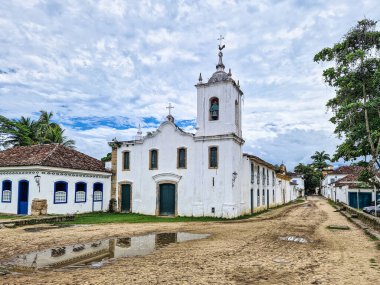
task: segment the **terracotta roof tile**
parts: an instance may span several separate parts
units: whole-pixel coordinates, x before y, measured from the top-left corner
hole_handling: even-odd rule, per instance
[[[258,157],[257,156],[246,153],[245,153],[242,155],[246,156],[251,159],[258,163],[263,165],[273,170],[275,170],[275,167],[271,164]]]
[[[328,173],[331,174],[359,174],[364,168],[365,167],[357,166],[342,166]]]
[[[77,151],[58,144],[47,144],[43,145],[38,145],[14,147],[0,152],[0,167],[30,166],[44,166],[91,171],[108,172],[101,161]]]

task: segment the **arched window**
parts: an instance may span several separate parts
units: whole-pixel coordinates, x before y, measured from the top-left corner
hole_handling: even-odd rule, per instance
[[[11,203],[12,189],[12,182],[10,180],[6,180],[2,182],[2,202],[5,203]]]
[[[151,170],[158,169],[158,150],[154,149],[152,149],[151,151],[150,149],[150,154],[149,169]]]
[[[67,199],[68,183],[64,181],[58,181],[54,183],[54,204],[60,204],[67,203]]]
[[[75,184],[75,202],[78,203],[85,203],[86,201],[87,184],[84,182],[79,182]]]
[[[101,183],[94,183],[93,190],[93,200],[94,202],[98,201],[102,201],[103,199],[103,184]]]
[[[210,107],[209,112],[210,110],[210,117],[209,115],[210,120],[214,121],[219,119],[219,99],[215,97],[214,97],[210,99]]]

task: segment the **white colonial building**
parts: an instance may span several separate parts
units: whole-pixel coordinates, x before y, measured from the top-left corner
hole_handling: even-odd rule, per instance
[[[321,193],[323,196],[336,202],[341,202],[355,208],[362,208],[370,205],[375,199],[375,193],[374,189],[365,183],[359,181],[359,174],[365,168],[358,166],[341,166],[334,170],[332,169],[327,172],[322,182],[322,188]],[[380,199],[379,195],[376,199]]]
[[[58,144],[50,144],[48,145],[41,145],[14,147],[0,152],[0,184],[1,190],[0,213],[5,213],[25,215],[30,214],[36,215],[45,214],[68,214],[107,210],[109,206],[110,196],[111,173],[104,168],[102,162],[77,151]]]
[[[135,139],[126,141],[114,141],[110,144],[112,148],[112,166],[114,174],[111,189],[111,196],[117,200],[118,210],[125,212],[132,212],[153,215],[208,216],[231,218],[261,210],[287,202],[295,198],[290,194],[289,179],[284,172],[279,179],[272,165],[254,156],[242,152],[243,145],[241,111],[243,93],[238,82],[232,79],[231,72],[226,73],[222,58],[222,47],[219,46],[219,62],[216,67],[216,71],[207,82],[203,82],[201,74],[197,85],[197,108],[196,133],[187,133],[177,126],[170,111],[166,121],[161,124],[155,132],[142,136],[140,131]]]

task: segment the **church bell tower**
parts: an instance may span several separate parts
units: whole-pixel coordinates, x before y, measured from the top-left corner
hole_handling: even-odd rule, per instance
[[[233,136],[243,144],[241,122],[241,115],[242,97],[243,93],[240,88],[239,83],[236,83],[234,79],[232,79],[231,68],[227,74],[225,71],[225,66],[223,63],[223,55],[222,51],[225,47],[221,42],[223,38],[220,36],[219,53],[219,60],[214,73],[207,82],[203,82],[202,75],[200,74],[198,84],[195,85],[197,89],[197,128],[196,137],[202,137],[204,138],[216,136]]]

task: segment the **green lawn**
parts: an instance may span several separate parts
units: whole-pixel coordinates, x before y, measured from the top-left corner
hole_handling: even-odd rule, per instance
[[[131,213],[106,213],[100,212],[80,214],[75,215],[74,221],[62,222],[65,224],[91,224],[114,223],[143,223],[166,222],[200,222],[221,221],[225,221],[247,219],[251,217],[256,216],[268,211],[269,210],[264,210],[264,211],[250,215],[241,216],[233,219],[228,219],[212,217],[162,217],[146,215]],[[270,209],[271,210],[289,205],[290,204],[301,203],[305,200],[299,199],[295,200],[295,201]]]
[[[225,220],[225,219],[209,217],[161,217],[153,216],[131,213],[93,213],[79,214],[75,215],[75,221],[63,222],[66,224],[90,224],[113,223],[137,223],[172,222],[199,222],[218,221]]]

